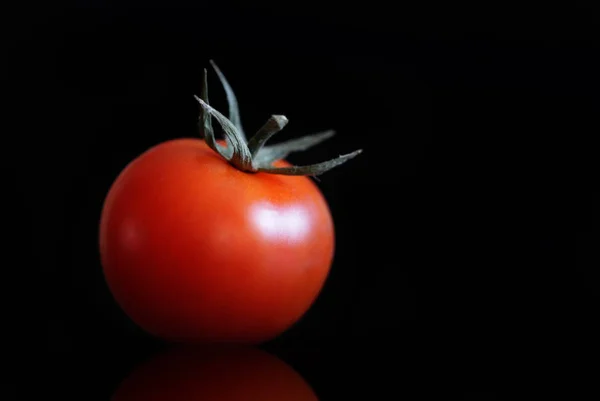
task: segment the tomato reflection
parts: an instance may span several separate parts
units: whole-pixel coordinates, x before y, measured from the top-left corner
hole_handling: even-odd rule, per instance
[[[275,356],[255,348],[246,347],[224,348],[200,348],[176,347],[158,355],[137,367],[121,384],[113,396],[111,401],[241,401],[314,401],[318,400],[311,388],[295,370]]]

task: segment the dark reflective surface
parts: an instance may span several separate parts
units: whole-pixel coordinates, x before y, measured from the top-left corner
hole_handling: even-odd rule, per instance
[[[97,344],[51,356],[39,354],[25,362],[30,363],[18,372],[14,380],[4,382],[3,393],[11,395],[0,399],[6,400],[119,401],[188,401],[285,400],[300,401],[407,399],[412,400],[509,400],[503,393],[516,390],[515,381],[506,379],[507,370],[514,377],[525,373],[518,363],[506,364],[506,360],[487,354],[484,361],[473,361],[472,350],[457,342],[457,352],[452,355],[437,352],[438,346],[431,342],[425,350],[426,341],[392,345],[391,341],[382,339],[379,344],[363,342],[330,344],[323,347],[267,344],[263,347],[202,347],[129,344],[110,348]]]
[[[179,346],[166,350],[137,366],[120,385],[112,396],[110,401],[188,401],[192,400],[217,401],[281,401],[285,400],[304,401],[316,401],[317,397],[306,381],[291,367],[270,353],[252,347],[183,347]]]

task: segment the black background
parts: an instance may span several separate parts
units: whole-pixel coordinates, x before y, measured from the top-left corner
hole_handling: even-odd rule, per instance
[[[291,122],[281,135],[291,137],[333,128],[339,133],[333,140],[290,160],[299,164],[315,162],[363,147],[362,156],[322,176],[318,184],[330,203],[337,228],[337,253],[331,275],[318,301],[300,323],[266,347],[300,371],[323,399],[342,399],[342,394],[390,390],[418,399],[439,392],[446,399],[494,399],[547,372],[572,371],[592,355],[599,309],[600,279],[598,272],[596,137],[598,133],[598,9],[580,2],[559,6],[393,4],[375,0],[354,5],[313,2],[149,2],[142,3],[95,1],[4,8],[3,19],[3,217],[6,236],[2,284],[3,332],[10,375],[5,377],[24,397],[38,390],[76,399],[107,399],[124,375],[142,359],[165,346],[141,332],[124,317],[105,287],[97,254],[97,225],[104,196],[119,171],[132,159],[152,145],[173,138],[195,136],[198,108],[192,96],[200,91],[201,71],[213,58],[228,77],[239,98],[245,131],[252,132],[272,114],[285,114]],[[210,77],[211,101],[221,110],[225,99],[214,76]],[[581,370],[575,389],[587,384],[589,377]],[[564,383],[566,376],[541,386],[542,390]]]

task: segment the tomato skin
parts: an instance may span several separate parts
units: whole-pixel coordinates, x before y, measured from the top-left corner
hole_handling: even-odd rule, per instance
[[[128,316],[141,327],[153,335],[172,341],[185,342],[231,342],[260,343],[276,337],[297,321],[313,303],[329,273],[334,251],[334,226],[327,203],[316,185],[308,177],[275,175],[264,173],[248,173],[237,170],[199,139],[177,139],[160,144],[142,154],[123,170],[112,186],[105,200],[100,223],[100,254],[106,280],[113,295]],[[290,165],[279,160],[277,166]]]
[[[111,397],[111,401],[187,401],[194,400],[217,401],[318,401],[317,397],[307,382],[291,367],[275,356],[255,348],[205,349],[199,348],[175,347],[157,355],[137,367],[122,382]]]

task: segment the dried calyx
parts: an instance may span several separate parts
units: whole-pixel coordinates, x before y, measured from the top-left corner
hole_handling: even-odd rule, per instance
[[[237,100],[231,87],[216,64],[211,59],[211,64],[218,76],[225,90],[229,109],[229,114],[228,118],[209,105],[207,89],[207,72],[204,68],[203,79],[203,86],[201,96],[194,96],[201,106],[200,121],[200,126],[202,134],[206,142],[210,147],[238,169],[247,172],[265,172],[274,174],[316,176],[342,164],[360,154],[363,150],[358,150],[331,160],[315,164],[302,166],[276,167],[272,165],[274,161],[283,159],[293,152],[303,151],[333,136],[335,132],[330,130],[324,132],[306,136],[269,146],[264,145],[270,138],[285,127],[288,121],[284,115],[273,115],[248,141],[242,128]],[[212,125],[212,117],[217,120],[223,131],[227,146],[222,146],[216,141]]]

